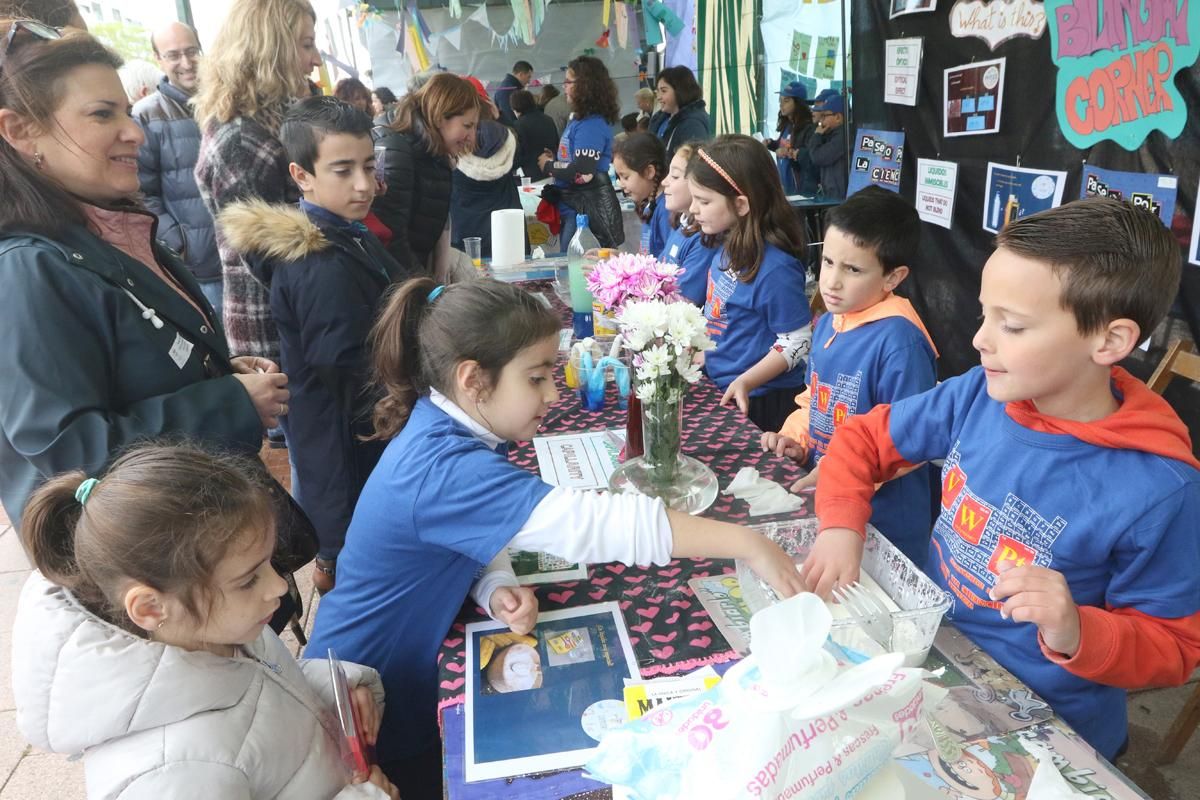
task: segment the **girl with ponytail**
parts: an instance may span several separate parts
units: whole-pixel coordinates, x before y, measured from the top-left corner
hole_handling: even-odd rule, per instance
[[[343,770],[338,741],[324,723],[334,708],[327,661],[297,661],[267,624],[288,587],[270,564],[276,539],[273,505],[262,471],[237,458],[214,455],[192,446],[148,446],[129,451],[96,479],[74,470],[49,479],[33,495],[26,506],[19,535],[36,568],[21,593],[13,635],[13,685],[19,729],[34,746],[64,754],[84,753],[89,798],[150,798],[191,796],[202,787],[205,796],[235,798],[398,798],[379,770],[352,776]],[[382,694],[376,671],[345,663],[353,702],[369,738],[377,731]]]
[[[340,556],[338,585],[321,603],[308,649],[321,653],[332,646],[341,655],[380,670],[389,699],[377,745],[381,767],[406,797],[441,797],[441,758],[436,707],[437,652],[467,596],[519,634],[532,630],[538,613],[533,591],[519,586],[508,558],[508,548],[550,553],[578,563],[666,564],[673,558],[698,556],[748,559],[786,597],[801,589],[793,563],[771,541],[748,529],[667,510],[659,499],[557,488],[507,460],[509,441],[532,439],[558,395],[554,379],[562,320],[531,295],[513,285],[482,279],[442,287],[425,277],[402,284],[388,299],[372,334],[376,380],[384,396],[375,409],[376,436],[391,440],[361,494]]]
[[[613,167],[624,193],[636,203],[635,208],[642,222],[640,251],[660,258],[671,229],[670,214],[662,194],[664,180],[667,175],[666,152],[660,140],[654,135],[644,132],[631,134],[614,145]]]

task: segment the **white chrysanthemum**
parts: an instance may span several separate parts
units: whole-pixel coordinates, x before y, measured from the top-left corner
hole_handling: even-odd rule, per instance
[[[651,381],[637,384],[635,393],[639,400],[645,403],[653,401],[655,394],[657,390],[657,386],[655,382]]]
[[[659,374],[665,375],[669,372],[671,364],[672,358],[670,351],[665,345],[654,345],[643,352],[643,364],[655,367]]]

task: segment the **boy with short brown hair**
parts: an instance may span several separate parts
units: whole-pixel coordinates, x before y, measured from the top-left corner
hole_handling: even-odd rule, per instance
[[[1193,456],[1186,428],[1166,402],[1116,364],[1156,328],[1172,302],[1182,262],[1177,245],[1157,217],[1114,200],[1092,197],[1013,222],[997,238],[997,249],[984,267],[981,286],[982,322],[974,340],[982,365],[925,393],[851,419],[833,440],[820,468],[816,505],[822,531],[805,567],[805,579],[820,594],[858,579],[863,533],[876,483],[913,464],[943,457],[941,512],[934,526],[928,573],[954,597],[949,617],[968,636],[1038,693],[1104,756],[1113,759],[1127,738],[1125,689],[1184,683],[1200,660],[1200,535],[1200,465]]]

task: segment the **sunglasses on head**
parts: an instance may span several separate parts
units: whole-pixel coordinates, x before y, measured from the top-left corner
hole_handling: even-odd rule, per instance
[[[61,38],[62,34],[61,29],[56,28],[34,20],[19,20],[12,22],[0,48],[0,69],[2,69],[17,33],[22,30],[40,39],[47,40],[55,40]]]

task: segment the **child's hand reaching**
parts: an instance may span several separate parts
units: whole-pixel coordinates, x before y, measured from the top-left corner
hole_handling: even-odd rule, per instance
[[[490,600],[491,611],[494,618],[508,625],[512,632],[523,635],[529,633],[536,623],[538,612],[538,603],[535,592],[527,587],[501,586],[494,591]]]
[[[749,394],[750,390],[743,381],[741,376],[732,382],[724,392],[720,401],[720,405],[727,407],[734,405],[744,414],[748,414],[749,408]]]
[[[764,452],[772,452],[776,455],[798,461],[803,460],[806,455],[806,448],[795,440],[780,433],[766,432],[761,436],[761,446]]]
[[[751,553],[745,558],[752,569],[772,587],[781,598],[788,598],[804,590],[804,584],[794,562],[776,543],[764,536],[755,533]]]
[[[351,693],[351,700],[358,722],[367,744],[376,745],[378,731],[381,723],[381,717],[379,709],[369,688],[361,685],[354,688]]]
[[[819,534],[803,566],[802,574],[808,590],[827,600],[835,586],[846,586],[858,581],[865,542],[863,536],[848,528],[829,528]]]
[[[994,600],[1003,601],[1001,615],[1016,622],[1031,622],[1036,625],[1047,647],[1068,657],[1073,657],[1079,650],[1081,633],[1079,611],[1064,577],[1060,572],[1035,565],[1015,566],[1010,562],[1000,562],[998,581],[988,595]]]

